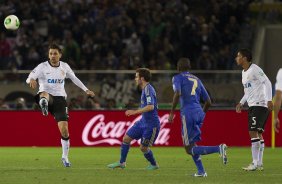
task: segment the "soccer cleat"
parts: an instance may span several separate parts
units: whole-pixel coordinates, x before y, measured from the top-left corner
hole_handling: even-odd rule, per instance
[[[222,160],[222,162],[223,164],[227,164],[227,151],[226,153],[227,148],[226,144],[221,144],[219,145],[220,151],[220,156]]]
[[[42,112],[43,115],[46,116],[48,115],[48,104],[47,100],[43,100],[41,104],[40,105]]]
[[[69,158],[62,158],[62,164],[66,167],[70,167],[71,165],[71,164],[68,159]]]
[[[257,168],[258,171],[263,171],[264,170],[263,165],[258,165]]]
[[[159,169],[159,166],[157,165],[151,165],[151,164],[145,169],[150,170],[155,170]]]
[[[241,168],[246,171],[253,171],[257,170],[258,166],[257,168],[257,165],[256,165],[252,163],[250,164],[246,167]]]
[[[203,173],[196,173],[192,176],[197,177],[207,177],[207,173],[205,172]]]
[[[124,163],[116,162],[108,165],[107,166],[107,167],[112,169],[119,168],[124,169],[126,166],[125,161]]]

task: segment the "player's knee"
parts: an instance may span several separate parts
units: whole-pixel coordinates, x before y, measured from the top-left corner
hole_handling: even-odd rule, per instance
[[[258,131],[249,131],[249,136],[252,138],[258,138],[259,136],[259,135]]]
[[[191,145],[187,146],[185,146],[185,150],[187,154],[192,155],[192,150],[193,146]]]
[[[185,150],[187,154],[192,155],[191,149],[189,150],[185,149]]]
[[[132,140],[129,136],[125,135],[123,138],[123,142],[126,143],[130,144],[131,140]]]
[[[43,97],[49,100],[49,94],[46,92],[44,91],[40,93],[40,97]]]
[[[69,136],[65,137],[66,136],[62,136],[61,139],[67,141],[70,139]]]
[[[150,148],[142,145],[141,144],[140,149],[143,153],[147,153],[149,149]]]
[[[63,125],[59,126],[59,127],[61,134],[62,137],[69,137],[69,133],[67,125]]]
[[[69,133],[67,129],[63,129],[61,132],[61,136],[67,138],[65,137],[69,137]]]
[[[63,137],[69,137],[69,133],[68,132],[64,132],[60,135]]]

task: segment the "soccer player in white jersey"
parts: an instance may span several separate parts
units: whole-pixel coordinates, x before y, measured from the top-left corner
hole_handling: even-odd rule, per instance
[[[48,111],[53,115],[58,123],[58,127],[61,134],[62,154],[62,162],[65,167],[70,167],[71,163],[69,162],[68,155],[70,144],[69,138],[68,123],[68,111],[66,99],[67,95],[64,86],[66,78],[71,78],[72,82],[82,89],[88,96],[94,97],[94,92],[90,91],[76,76],[68,64],[59,60],[62,56],[62,52],[59,46],[55,44],[51,44],[49,47],[49,61],[43,62],[36,67],[29,75],[26,81],[32,89],[37,88],[37,79],[39,84],[39,90],[35,98],[41,109],[44,116],[48,116]]]
[[[280,126],[280,121],[278,116],[280,109],[282,101],[282,68],[280,68],[277,74],[276,81],[275,90],[276,88],[274,99],[274,121],[275,125],[274,123],[275,130],[278,134]]]
[[[244,89],[244,95],[236,107],[236,112],[240,113],[243,106],[246,101],[249,107],[248,112],[248,121],[249,133],[251,140],[252,159],[253,159],[252,163],[246,167],[241,168],[247,171],[263,170],[263,160],[264,142],[262,134],[264,131],[265,124],[267,120],[270,110],[271,112],[273,107],[272,98],[272,87],[270,81],[261,68],[252,62],[252,56],[251,52],[247,49],[240,49],[237,54],[236,60],[237,64],[243,68],[242,75],[242,82]]]

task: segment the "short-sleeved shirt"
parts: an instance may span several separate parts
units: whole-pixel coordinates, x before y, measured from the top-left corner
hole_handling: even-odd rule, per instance
[[[142,117],[140,121],[142,121],[146,126],[155,127],[160,126],[160,123],[157,110],[158,110],[158,105],[156,96],[156,92],[152,85],[148,83],[142,91],[140,108],[141,107],[142,108],[148,105],[153,105],[154,107],[155,108],[151,111],[142,113]]]
[[[180,99],[181,111],[185,111],[185,109],[198,109],[196,110],[202,109],[200,102],[201,99],[205,101],[206,101],[210,98],[204,86],[199,78],[188,72],[182,72],[182,73],[175,75],[172,80],[174,93],[175,92],[179,92],[181,94]]]

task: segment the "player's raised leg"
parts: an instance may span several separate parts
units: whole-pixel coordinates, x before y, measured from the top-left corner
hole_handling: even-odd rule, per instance
[[[49,115],[48,114],[48,108],[49,94],[46,92],[41,92],[39,96],[40,96],[39,104],[42,111],[42,114],[45,116]]]
[[[217,146],[194,146],[191,150],[192,155],[204,155],[216,153],[219,153],[222,160],[223,165],[224,164],[227,164],[227,148],[226,144],[221,144]]]
[[[219,145],[220,151],[219,153],[222,160],[223,165],[224,164],[227,164],[228,159],[227,158],[227,145],[225,144],[221,144]]]

